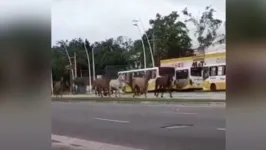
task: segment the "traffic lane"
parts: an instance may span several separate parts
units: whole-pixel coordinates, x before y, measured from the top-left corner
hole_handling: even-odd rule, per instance
[[[145,115],[150,116],[160,117],[160,115],[173,117],[177,115],[182,116],[182,115],[195,116],[202,118],[224,119],[225,113],[225,107],[214,107],[205,105],[206,107],[198,105],[188,105],[166,104],[121,104],[99,103],[76,102],[73,103],[63,102],[52,102],[53,109],[62,110],[59,112],[63,112],[65,113],[70,112],[71,114],[70,115],[74,113],[82,113],[86,115],[110,115],[119,116],[123,117],[123,116],[127,117],[131,115],[139,115],[140,117]],[[197,106],[199,107],[194,107]]]
[[[63,110],[57,112],[56,116],[52,116],[66,122],[75,121],[73,122],[90,123],[95,124],[95,120],[97,124],[104,127],[106,123],[110,127],[115,126],[128,127],[121,124],[116,124],[102,121],[112,120],[112,122],[125,123],[130,123],[133,128],[141,129],[145,129],[158,128],[164,125],[179,124],[191,124],[195,127],[199,128],[203,128],[212,130],[218,128],[225,128],[225,108],[209,107],[204,108],[198,107],[181,107],[169,105],[166,105],[159,107],[161,105],[153,105],[131,104],[96,104],[98,103],[91,104],[83,102],[84,103],[57,103],[53,105],[56,110]],[[102,124],[100,122],[104,123]]]
[[[148,149],[171,149],[179,147],[183,149],[186,148],[192,148],[191,145],[196,149],[224,149],[224,132],[215,129],[216,126],[222,128],[225,122],[218,119],[203,119],[209,117],[204,117],[200,119],[200,117],[192,115],[179,115],[168,113],[153,113],[158,111],[163,112],[169,110],[169,106],[161,107],[153,107],[142,105],[129,105],[121,104],[123,105],[93,104],[74,104],[58,103],[53,106],[53,134],[66,135],[90,140],[139,148]],[[168,129],[161,127],[175,124],[194,124],[194,126],[186,128]],[[195,112],[202,111],[202,108],[192,108]],[[109,122],[111,121],[129,121],[129,123]],[[95,118],[100,118],[109,120],[110,121],[103,120],[95,120]],[[215,113],[207,113],[211,115]]]
[[[153,129],[155,130],[163,126],[179,124],[184,124],[193,125],[193,128],[199,128],[202,130],[210,130],[212,131],[218,128],[225,128],[225,108],[209,107],[204,108],[198,107],[181,107],[169,105],[165,105],[161,107],[157,107],[156,105],[150,106],[151,105],[131,104],[101,104],[93,103],[95,104],[83,103],[75,103],[71,104],[67,103],[57,103],[55,107],[57,111],[58,109],[63,111],[58,111],[54,118],[62,121],[69,122],[78,122],[97,126],[103,128],[116,128],[117,126],[121,129],[125,128],[135,130],[146,130]],[[130,123],[130,126],[125,126],[124,123]],[[119,124],[113,123],[115,122]]]
[[[60,126],[60,130],[54,131],[53,129],[53,133],[60,135],[65,135],[78,138],[94,141],[125,146],[144,149],[147,150],[165,150],[163,149],[172,150],[182,149],[203,150],[225,150],[225,133],[221,131],[211,131],[209,130],[205,131],[203,129],[200,133],[195,130],[188,129],[176,130],[165,130],[164,132],[160,132],[149,130],[126,130],[119,127],[115,128],[104,128],[87,125],[76,124],[72,125],[64,123],[57,123],[58,126]],[[54,121],[53,124],[54,127]]]

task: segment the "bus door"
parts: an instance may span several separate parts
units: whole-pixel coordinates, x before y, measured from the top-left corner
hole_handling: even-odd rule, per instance
[[[184,88],[185,87],[190,84],[189,81],[189,69],[183,69],[181,70],[176,70],[176,76],[175,83],[177,88],[180,89]]]
[[[203,70],[203,81],[209,78],[210,74],[209,68],[210,69],[209,67],[204,67]]]
[[[149,69],[151,70],[146,70],[146,76],[148,79],[148,91],[152,91],[155,90],[155,86],[156,76],[156,71],[158,70],[154,69]]]

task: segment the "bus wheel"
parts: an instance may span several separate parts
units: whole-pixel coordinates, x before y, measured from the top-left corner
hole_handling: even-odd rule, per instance
[[[215,84],[211,84],[211,88],[210,86],[211,90],[212,91],[216,91],[216,85]]]

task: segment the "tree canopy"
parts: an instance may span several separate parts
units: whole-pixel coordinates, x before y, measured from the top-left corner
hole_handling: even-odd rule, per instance
[[[84,45],[85,45],[89,53],[91,63],[92,65],[92,49],[94,49],[95,70],[95,74],[104,74],[118,71],[119,70],[124,70],[137,67],[143,67],[143,48],[141,39],[133,40],[124,36],[120,36],[115,38],[110,38],[105,40],[92,43],[85,39],[77,38],[70,41],[58,41],[58,43],[52,47],[52,71],[54,80],[59,80],[61,76],[69,80],[70,76],[69,69],[66,67],[70,64],[64,48],[66,48],[73,62],[74,53],[77,55],[77,73],[79,77],[84,76],[88,76],[88,64]],[[152,65],[151,57],[147,40],[149,40],[151,45],[154,56],[156,61],[156,65],[159,65],[159,61],[162,59],[190,56],[191,52],[192,41],[188,34],[189,30],[187,27],[187,22],[192,22],[197,27],[197,31],[194,33],[198,36],[197,39],[201,46],[208,47],[218,34],[216,32],[222,23],[222,21],[213,17],[215,10],[208,6],[199,21],[189,13],[187,8],[184,9],[180,15],[177,11],[174,11],[167,15],[163,16],[158,13],[154,18],[149,21],[151,27],[145,32],[149,39],[146,38],[145,33],[142,37],[146,51],[145,51],[147,59],[147,67],[151,67]],[[184,22],[180,21],[180,16],[183,14],[189,18]]]

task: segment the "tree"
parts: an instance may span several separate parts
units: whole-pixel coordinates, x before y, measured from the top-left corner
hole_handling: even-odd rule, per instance
[[[186,51],[190,49],[191,45],[191,40],[189,36],[188,35],[188,30],[186,26],[187,25],[180,21],[178,21],[179,15],[176,11],[173,11],[173,12],[166,16],[162,16],[159,14],[157,14],[155,19],[150,20],[150,24],[153,27],[146,32],[148,36],[152,42],[156,42],[156,46],[155,55],[158,59],[162,59],[178,57],[184,56]],[[153,36],[155,36],[156,41],[152,41]]]
[[[192,14],[188,12],[188,9],[186,8],[182,11],[184,15],[188,17],[188,18],[185,22],[189,23],[189,22],[193,23],[193,24],[196,28],[195,36],[196,36],[199,43],[199,48],[205,49],[207,47],[211,45],[218,35],[217,36],[217,31],[221,25],[222,23],[223,22],[219,19],[214,18],[213,15],[215,11],[211,6],[207,6],[205,10],[202,14],[199,20],[196,17],[192,16]]]

